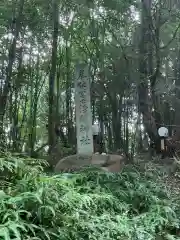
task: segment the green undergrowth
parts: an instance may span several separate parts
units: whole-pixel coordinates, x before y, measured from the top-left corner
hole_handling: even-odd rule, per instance
[[[159,173],[152,167],[145,170],[139,170],[139,167],[131,166],[126,166],[120,174],[114,174],[105,172],[90,168],[68,176],[62,174],[49,176],[42,170],[47,164],[43,160],[23,159],[8,155],[1,157],[0,162],[1,178],[0,182],[1,186],[0,197],[0,239],[10,240],[11,239],[21,240],[32,239],[87,240],[114,240],[118,239],[125,240],[130,239],[134,240],[169,239],[179,239],[178,234],[180,223],[180,200],[176,197],[172,197],[170,192],[159,181]]]

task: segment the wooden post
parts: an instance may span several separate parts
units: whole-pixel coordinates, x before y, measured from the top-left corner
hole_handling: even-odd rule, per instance
[[[161,150],[164,151],[165,149],[165,139],[163,138],[161,138]]]

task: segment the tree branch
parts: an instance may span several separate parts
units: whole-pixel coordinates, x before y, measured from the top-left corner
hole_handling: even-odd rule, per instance
[[[161,47],[160,46],[160,50],[164,50],[166,48],[172,43],[176,36],[178,31],[180,28],[180,22],[178,26],[173,34],[173,36],[171,40],[169,40],[169,41],[165,46]]]

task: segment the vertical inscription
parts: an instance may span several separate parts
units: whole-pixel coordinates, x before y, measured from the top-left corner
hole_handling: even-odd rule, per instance
[[[93,151],[92,127],[92,115],[91,111],[90,94],[90,88],[89,79],[88,66],[84,64],[76,65],[75,91],[75,95],[76,115],[76,119],[77,139],[77,150],[79,154],[91,154]]]

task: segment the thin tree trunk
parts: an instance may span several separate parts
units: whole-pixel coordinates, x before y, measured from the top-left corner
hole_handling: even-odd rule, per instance
[[[14,19],[13,20],[13,26],[15,26],[13,30],[13,40],[11,45],[9,49],[8,64],[6,72],[5,86],[4,84],[2,95],[0,97],[0,135],[2,135],[3,131],[3,121],[5,113],[8,97],[9,92],[11,91],[12,85],[11,81],[12,77],[13,65],[15,59],[16,53],[16,44],[19,34],[21,27],[22,17],[24,5],[25,0],[20,0],[19,7],[19,9],[17,17]]]
[[[56,75],[57,55],[57,46],[58,38],[59,18],[59,8],[57,0],[53,0],[53,22],[54,26],[53,35],[52,52],[51,63],[51,69],[49,79],[49,106],[48,125],[48,136],[49,148],[49,152],[50,156],[52,154],[52,150],[54,146],[56,141],[55,130],[55,100],[54,95],[55,79]]]

